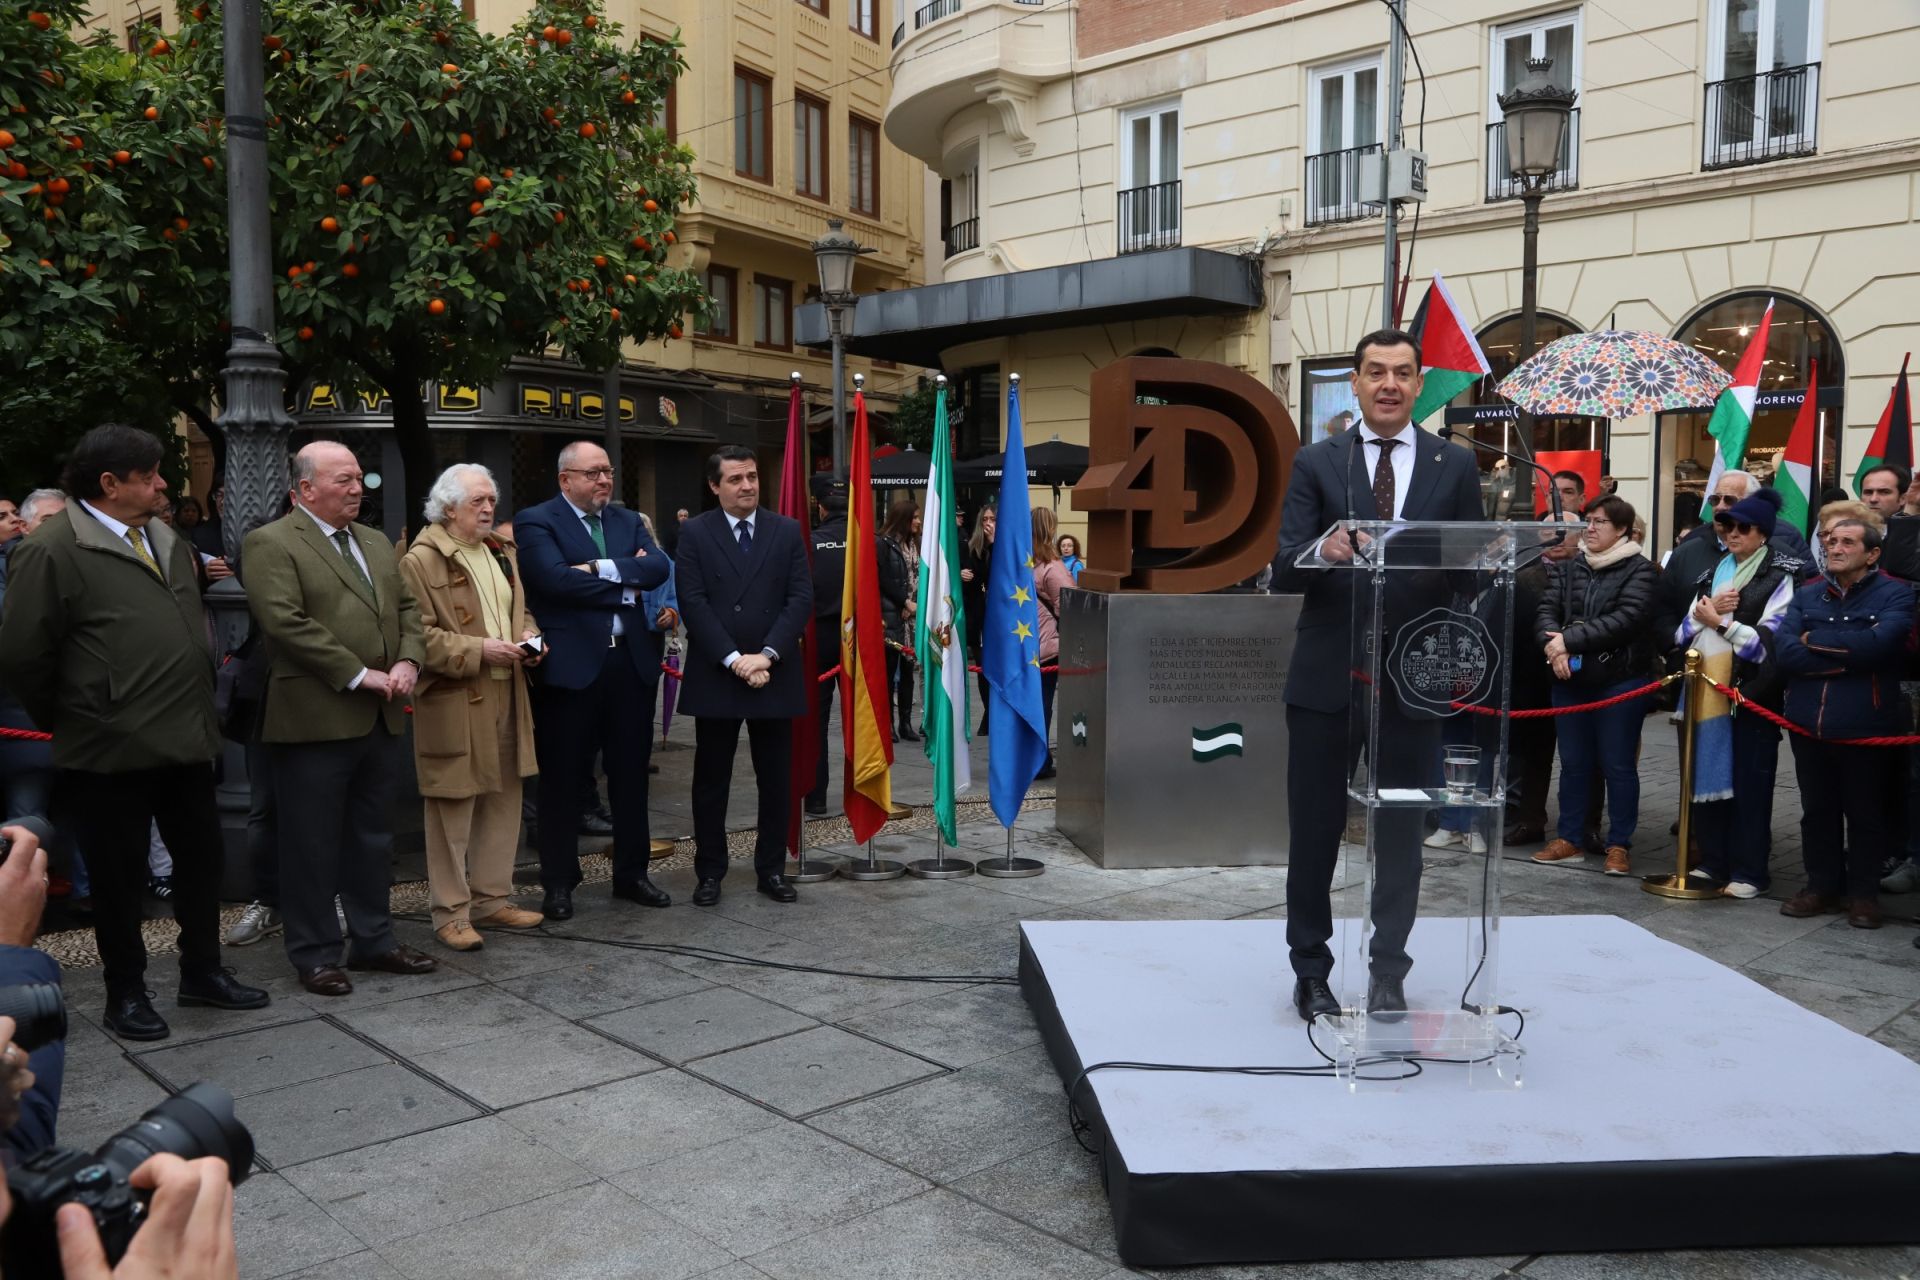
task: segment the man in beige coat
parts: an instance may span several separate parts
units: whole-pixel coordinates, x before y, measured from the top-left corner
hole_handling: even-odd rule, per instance
[[[405,974],[432,972],[437,962],[397,942],[389,909],[391,835],[388,821],[401,771],[400,753],[407,704],[425,660],[419,610],[401,578],[392,544],[378,531],[355,523],[363,499],[362,469],[346,446],[322,440],[300,449],[294,464],[295,504],[286,516],[246,535],[241,571],[251,613],[273,651],[262,733],[276,777],[286,951],[304,988],[318,995],[350,994],[333,901],[338,894],[346,916],[352,953],[347,968]]]
[[[427,870],[436,937],[453,951],[478,950],[484,943],[475,928],[526,929],[542,924],[542,914],[516,907],[509,899],[520,828],[521,779],[536,773],[531,710],[523,667],[536,665],[541,654],[520,647],[537,636],[529,623],[514,543],[492,531],[498,491],[490,472],[477,464],[456,464],[442,473],[430,491],[424,512],[427,523],[401,561],[401,572],[421,611],[427,665],[415,694],[414,741],[419,791],[425,800]]]

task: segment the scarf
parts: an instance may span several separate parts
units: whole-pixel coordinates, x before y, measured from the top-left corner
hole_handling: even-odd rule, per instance
[[[1583,554],[1589,567],[1597,572],[1603,570],[1634,556],[1640,556],[1644,554],[1642,546],[1628,536],[1615,543],[1603,552],[1597,553],[1583,547]]]
[[[1683,695],[1683,712],[1687,700],[1699,696],[1694,745],[1694,802],[1711,802],[1734,798],[1732,724],[1734,709],[1730,700],[1710,686],[1688,686]],[[1731,688],[1736,658],[1731,645],[1716,631],[1704,630],[1695,635],[1691,646],[1701,654],[1701,674]],[[1715,595],[1730,586],[1743,591],[1769,559],[1769,549],[1765,546],[1741,563],[1729,551],[1715,566],[1708,592]]]

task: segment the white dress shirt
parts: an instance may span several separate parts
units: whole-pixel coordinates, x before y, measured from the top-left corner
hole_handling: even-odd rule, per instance
[[[109,530],[119,540],[125,543],[130,530],[139,539],[155,565],[159,567],[162,581],[165,582],[165,569],[155,551],[154,544],[143,529],[135,529],[121,521],[101,511],[85,500],[81,500],[80,505],[94,518]]]
[[[753,537],[758,537],[757,522],[757,509],[744,518],[734,516],[723,509],[722,513],[728,521],[729,533],[735,544],[735,551],[739,550],[739,526],[744,522]],[[742,656],[739,650],[733,650],[722,659],[722,666],[730,670],[735,662]],[[779,661],[779,655],[773,648],[767,647],[761,651],[772,660]]]
[[[342,530],[323,520],[302,504],[295,504],[313,521],[329,544],[337,550],[338,546],[334,536]],[[371,573],[363,551],[349,529],[348,544],[352,557],[371,584]],[[357,690],[369,671],[364,667],[346,686],[349,691]]]
[[[596,575],[603,580],[617,583],[621,581],[617,568],[611,558],[600,558],[592,562]],[[591,528],[586,521],[589,513],[572,503],[570,499],[564,499],[580,520],[591,541]],[[624,622],[622,614],[615,612],[612,617],[612,636],[624,635]],[[632,607],[637,601],[637,592],[635,588],[628,587],[623,590],[622,601],[623,606]],[[604,536],[604,517],[601,517],[603,540]]]

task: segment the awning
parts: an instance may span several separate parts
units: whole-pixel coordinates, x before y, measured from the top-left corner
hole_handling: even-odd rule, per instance
[[[1259,260],[1213,250],[1183,247],[861,296],[852,315],[845,350],[855,354],[929,368],[940,368],[942,350],[984,338],[1126,320],[1228,313],[1256,308],[1263,303]],[[824,349],[831,345],[825,308],[816,301],[796,310],[795,340],[802,345]]]

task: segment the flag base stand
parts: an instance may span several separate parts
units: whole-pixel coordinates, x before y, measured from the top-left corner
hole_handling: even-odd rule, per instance
[[[839,873],[850,880],[859,881],[876,881],[896,879],[906,874],[906,866],[899,861],[874,858],[872,841],[866,841],[867,857],[863,860],[849,860]]]
[[[784,864],[788,869],[782,872],[788,880],[797,884],[810,884],[823,882],[833,878],[841,871],[839,862],[807,859],[806,828],[804,816],[799,825],[800,845],[792,861]]]
[[[662,839],[650,839],[650,860],[659,860],[672,856],[675,850],[675,841]]]
[[[960,878],[974,873],[976,869],[974,863],[963,859],[946,858],[943,837],[936,827],[936,856],[931,859],[919,859],[905,865],[907,874],[916,878],[940,880]]]
[[[892,801],[889,806],[889,820],[903,819],[912,816],[914,811],[911,806]]]
[[[1045,869],[1044,863],[1036,859],[1014,856],[1012,828],[1007,828],[1007,856],[980,860],[975,867],[978,874],[994,878],[1026,878],[1041,875]]]

